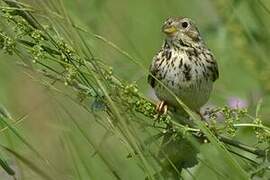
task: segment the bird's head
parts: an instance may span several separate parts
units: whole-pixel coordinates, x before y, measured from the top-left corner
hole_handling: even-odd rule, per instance
[[[169,17],[165,22],[162,28],[162,31],[166,34],[166,38],[168,39],[175,40],[182,40],[183,42],[192,43],[200,42],[201,40],[200,34],[195,24],[191,19],[184,17]]]

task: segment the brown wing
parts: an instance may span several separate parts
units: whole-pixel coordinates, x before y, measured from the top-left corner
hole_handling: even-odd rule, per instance
[[[219,78],[219,74],[218,65],[215,58],[209,49],[206,51],[206,55],[209,55],[204,57],[208,58],[206,60],[206,61],[209,65],[207,66],[208,68],[212,73],[212,78],[213,82],[217,80]]]
[[[213,69],[213,81],[216,81],[219,77],[219,73],[218,66],[216,60],[214,60]]]
[[[155,79],[150,75],[148,75],[148,82],[153,89],[155,86]],[[154,75],[153,72],[152,75]]]
[[[153,78],[153,76],[156,77],[157,71],[157,69],[153,66],[155,65],[151,65],[150,68],[150,74],[148,76],[148,82],[152,88],[154,88],[156,84],[156,80]]]
[[[216,61],[216,60],[212,54],[211,57],[211,64],[212,78],[213,82],[217,80],[219,78],[219,74],[218,65]]]
[[[148,76],[148,82],[153,89],[156,85],[156,81],[154,77],[158,78],[157,75],[158,71],[159,71],[158,67],[158,63],[160,60],[160,53],[162,52],[159,52],[153,59],[152,64],[150,66],[149,70],[150,74]]]

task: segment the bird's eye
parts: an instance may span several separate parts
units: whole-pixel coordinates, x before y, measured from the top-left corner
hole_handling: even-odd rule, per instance
[[[181,24],[183,28],[187,28],[189,24],[187,23],[189,22],[182,22],[182,24]]]

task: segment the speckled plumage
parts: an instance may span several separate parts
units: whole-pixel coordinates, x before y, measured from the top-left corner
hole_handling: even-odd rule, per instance
[[[196,111],[208,101],[212,89],[213,83],[218,77],[218,69],[216,61],[211,51],[206,47],[194,22],[188,18],[174,17],[166,20],[162,29],[166,33],[166,37],[161,49],[153,59],[153,61],[150,67],[150,72],[155,78],[154,78],[149,74],[148,79],[149,84],[154,88],[156,94],[159,99],[166,102],[170,106],[179,107],[177,102],[173,96],[157,81],[154,79],[156,78],[159,80],[182,100],[187,106]]]

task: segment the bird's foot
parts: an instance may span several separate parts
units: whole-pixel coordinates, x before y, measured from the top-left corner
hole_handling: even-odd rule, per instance
[[[161,101],[157,103],[156,108],[157,116],[153,124],[154,127],[158,121],[159,122],[161,121],[161,117],[162,115],[166,115],[168,111],[168,107],[165,101]]]
[[[168,111],[168,107],[165,101],[161,101],[159,102],[158,102],[156,106],[156,110],[159,115],[166,115]]]

